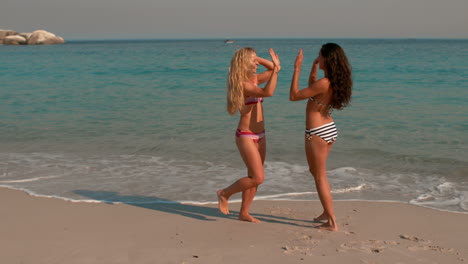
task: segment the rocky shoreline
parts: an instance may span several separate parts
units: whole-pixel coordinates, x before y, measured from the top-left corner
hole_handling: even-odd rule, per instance
[[[62,44],[66,42],[63,38],[52,33],[44,30],[38,30],[31,32],[19,33],[13,30],[6,30],[0,29],[0,44],[7,45],[43,45],[58,44]]]

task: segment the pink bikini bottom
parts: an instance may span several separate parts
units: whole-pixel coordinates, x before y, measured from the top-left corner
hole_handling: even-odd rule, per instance
[[[242,131],[239,129],[237,129],[235,134],[237,138],[238,137],[245,137],[250,138],[255,142],[257,143],[258,142],[265,136],[265,131],[260,132],[262,133],[257,133]]]

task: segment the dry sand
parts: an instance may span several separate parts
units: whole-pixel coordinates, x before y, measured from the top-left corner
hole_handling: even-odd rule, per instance
[[[340,230],[336,233],[317,229],[311,218],[321,213],[320,202],[264,201],[255,201],[251,209],[252,214],[263,222],[258,224],[238,221],[236,215],[240,203],[230,203],[231,215],[226,216],[219,213],[215,205],[159,204],[140,206],[123,204],[83,203],[73,203],[57,199],[33,197],[20,191],[0,187],[0,263],[5,264],[75,263],[79,264],[94,263],[164,263],[240,263],[245,264],[282,263],[468,263],[468,214],[445,212],[401,203],[385,202],[335,201],[335,209]]]

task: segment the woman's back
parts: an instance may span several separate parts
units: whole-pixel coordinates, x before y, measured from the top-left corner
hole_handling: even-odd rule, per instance
[[[328,82],[323,92],[313,97],[310,97],[307,103],[306,112],[306,128],[311,128],[320,126],[324,124],[332,122],[334,120],[331,116],[331,107],[330,103],[332,96],[332,91]]]

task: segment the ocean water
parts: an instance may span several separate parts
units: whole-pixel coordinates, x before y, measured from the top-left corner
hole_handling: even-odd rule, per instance
[[[399,201],[449,211],[468,212],[468,40],[380,39],[242,39],[228,45],[221,40],[162,40],[76,41],[54,46],[0,46],[0,186],[24,190],[33,195],[55,197],[72,201],[130,203],[174,203],[178,202],[207,203],[217,202],[215,192],[247,174],[233,139],[239,116],[231,116],[225,111],[226,92],[225,83],[229,62],[236,49],[246,46],[254,47],[260,56],[268,57],[268,49],[273,47],[280,57],[282,66],[275,95],[264,102],[267,137],[266,180],[260,187],[256,199],[283,200],[318,200],[313,179],[308,171],[303,144],[305,102],[289,102],[288,95],[295,56],[300,48],[304,49],[304,63],[300,85],[305,87],[311,63],[317,55],[321,45],[327,42],[337,42],[345,49],[353,68],[354,83],[352,104],[341,111],[335,111],[333,115],[340,133],[328,160],[328,175],[335,200]],[[237,194],[232,200],[240,200]]]

